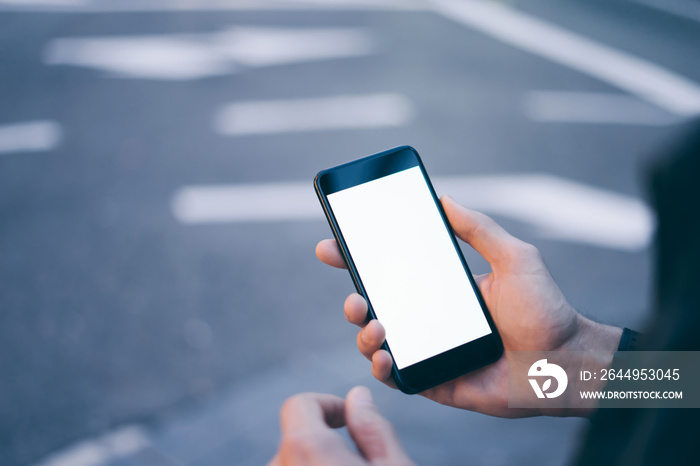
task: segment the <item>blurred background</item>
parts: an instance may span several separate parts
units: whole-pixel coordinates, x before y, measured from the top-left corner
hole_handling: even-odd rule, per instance
[[[286,396],[309,390],[345,394],[354,384],[370,385],[382,412],[394,423],[409,453],[419,464],[559,465],[574,456],[587,420],[543,418],[506,420],[451,409],[388,389],[372,379],[368,363],[355,349],[355,329],[343,320],[342,301],[353,289],[347,272],[324,267],[314,256],[316,242],[331,235],[311,187],[318,170],[395,146],[409,144],[418,150],[439,191],[492,215],[512,233],[538,246],[558,283],[577,310],[599,321],[640,329],[650,308],[654,217],[646,202],[645,168],[683,121],[700,112],[700,4],[695,0],[546,0],[487,2],[471,0],[255,0],[0,0],[0,463],[4,465],[260,465],[273,456],[279,439],[278,410]],[[463,248],[475,274],[488,271],[488,265],[467,247]]]

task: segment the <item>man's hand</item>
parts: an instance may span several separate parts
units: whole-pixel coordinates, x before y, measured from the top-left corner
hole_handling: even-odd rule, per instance
[[[363,387],[355,387],[348,394],[346,400],[332,395],[308,393],[293,396],[284,403],[281,412],[282,438],[279,451],[267,466],[331,466],[380,465],[393,466],[413,465],[403,450],[390,423],[380,415],[367,388]],[[339,434],[331,429],[346,426],[357,447],[358,453],[350,449]]]
[[[582,316],[571,307],[554,281],[536,248],[512,236],[486,215],[465,208],[447,196],[443,196],[442,204],[452,227],[458,237],[469,244],[490,263],[491,273],[474,277],[502,338],[506,351],[582,351],[593,349],[612,353],[616,350],[621,334],[621,329],[597,323]],[[500,360],[488,366],[423,392],[422,395],[442,404],[502,417],[520,417],[544,414],[553,415],[588,415],[591,409],[555,411],[551,409],[543,412],[532,409],[508,409],[508,392],[507,361],[505,353]],[[359,294],[352,294],[346,300],[344,310],[347,321],[362,327],[357,336],[358,349],[372,362],[372,374],[379,380],[395,388],[391,375],[392,362],[390,354],[380,348],[385,338],[384,327],[376,320],[368,320],[367,304]],[[345,264],[335,240],[324,240],[317,245],[316,253],[320,260],[331,266],[344,268]]]

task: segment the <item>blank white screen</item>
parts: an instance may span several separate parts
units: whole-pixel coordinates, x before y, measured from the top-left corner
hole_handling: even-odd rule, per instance
[[[415,167],[328,195],[329,202],[365,289],[378,319],[386,329],[386,338],[399,370],[491,333],[484,315],[419,167]]]

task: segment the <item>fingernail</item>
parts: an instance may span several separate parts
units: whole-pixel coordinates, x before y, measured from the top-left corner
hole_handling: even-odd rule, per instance
[[[359,386],[354,388],[354,397],[356,402],[362,404],[374,406],[373,398],[370,390],[366,387],[362,386]]]

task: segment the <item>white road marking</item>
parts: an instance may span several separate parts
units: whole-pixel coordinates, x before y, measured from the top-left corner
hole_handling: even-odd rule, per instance
[[[436,12],[457,22],[478,30],[511,45],[541,56],[611,84],[680,116],[692,116],[700,113],[700,85],[658,65],[615,49],[542,20],[514,10],[499,3],[476,0],[432,0]]]
[[[415,112],[412,103],[405,97],[398,94],[370,94],[368,95],[345,95],[320,98],[289,100],[240,102],[228,104],[218,111],[214,119],[214,130],[221,134],[234,136],[327,130],[360,129],[401,126],[409,122]]]
[[[63,132],[61,127],[57,122],[48,120],[26,122],[9,124],[0,126],[0,155],[21,152],[49,151],[54,149],[60,144]]]
[[[359,10],[380,11],[423,10],[427,9],[425,2],[421,0],[180,0],[176,1],[168,0],[113,0],[109,1],[101,0],[0,0],[0,11],[37,11],[75,13],[126,13],[176,11],[234,11],[257,10],[293,11],[298,10],[346,10],[355,11]]]
[[[673,14],[680,17],[698,22],[700,22],[700,5],[697,1],[679,0],[630,0],[632,1],[664,12]]]
[[[322,218],[320,207],[315,197],[311,183],[291,182],[287,183],[187,186],[179,189],[173,197],[171,207],[176,219],[185,224],[298,220],[314,220]]]
[[[70,65],[98,69],[117,77],[140,79],[175,80],[190,80],[233,73],[247,67],[258,67],[369,55],[375,51],[374,41],[367,30],[358,28],[289,28],[235,27],[217,33],[201,34],[63,38],[51,40],[44,51],[44,63],[51,65]]]
[[[147,447],[150,443],[147,434],[142,427],[134,425],[122,427],[96,438],[82,440],[50,455],[35,466],[98,466],[135,453]]]
[[[173,80],[189,80],[235,72],[236,67],[217,50],[207,44],[176,37],[144,37],[135,37],[54,39],[49,43],[44,55],[44,63],[51,65],[71,65],[99,69],[114,77],[146,79]]]
[[[523,110],[526,116],[532,120],[542,122],[593,123],[639,125],[651,125],[655,126],[672,124],[678,122],[679,117],[635,97],[626,95],[584,92],[548,91],[530,91],[523,97]]]
[[[217,35],[215,41],[223,54],[237,63],[252,67],[280,65],[310,61],[369,55],[375,52],[374,40],[368,30],[360,28],[293,28],[235,27]]]
[[[528,175],[514,175],[435,178],[434,182],[438,193],[447,193],[471,208],[517,220],[534,227],[541,236],[553,239],[616,249],[635,251],[647,247],[653,234],[655,222],[653,213],[644,203],[635,198],[551,175],[532,174]],[[186,186],[178,190],[172,198],[171,209],[176,219],[185,224],[209,224],[214,223],[322,220],[323,214],[310,182],[296,183]]]
[[[22,9],[26,9],[34,7],[77,7],[87,5],[87,0],[0,0],[0,8],[4,9],[5,5],[9,6],[22,7]]]

